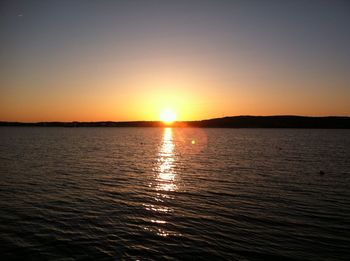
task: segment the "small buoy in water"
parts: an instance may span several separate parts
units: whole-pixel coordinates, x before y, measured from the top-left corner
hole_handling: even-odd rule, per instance
[[[320,175],[324,175],[326,173],[324,171],[320,170],[319,173]]]

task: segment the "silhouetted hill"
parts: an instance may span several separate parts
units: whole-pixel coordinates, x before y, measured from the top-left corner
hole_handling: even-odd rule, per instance
[[[337,116],[321,117],[289,116],[232,116],[234,117],[229,117],[210,119],[199,121],[190,121],[176,122],[171,125],[171,127],[191,127],[214,128],[325,128],[346,129],[350,129],[350,117],[339,117]],[[162,127],[166,125],[159,121],[136,121],[122,122],[104,121],[102,122],[42,122],[32,123],[10,122],[0,122],[0,126],[32,126],[55,127]]]
[[[205,120],[197,122],[193,125],[200,127],[208,127],[231,128],[350,128],[350,117],[338,117],[334,116],[328,117],[316,117],[294,116],[235,116],[233,117],[228,117]]]

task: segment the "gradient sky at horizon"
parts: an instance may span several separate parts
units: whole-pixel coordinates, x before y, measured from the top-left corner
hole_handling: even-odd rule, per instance
[[[179,120],[193,120],[233,115],[350,115],[350,1],[340,0],[296,1],[226,1],[222,0],[202,1],[143,1],[139,0],[127,1],[20,1],[13,0],[0,2],[0,121],[91,121],[158,120],[160,112],[165,108],[172,108],[177,112]]]

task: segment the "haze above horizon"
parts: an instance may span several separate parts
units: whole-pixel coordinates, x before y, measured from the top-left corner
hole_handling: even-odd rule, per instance
[[[0,54],[0,121],[20,121],[27,122],[50,121],[116,121],[157,120],[168,111],[166,118],[169,122],[175,119],[181,121],[215,118],[230,115],[267,115],[350,116],[350,2],[344,1],[173,1],[49,1],[2,1],[0,5]]]

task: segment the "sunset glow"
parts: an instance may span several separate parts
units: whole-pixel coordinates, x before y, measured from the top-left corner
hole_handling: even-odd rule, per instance
[[[176,116],[168,114],[163,122],[182,121],[192,121],[236,115],[304,115],[309,116],[350,115],[350,77],[348,71],[350,67],[349,28],[350,18],[346,1],[331,1],[317,7],[305,0],[290,6],[276,1],[273,9],[259,1],[205,1],[199,5],[192,1],[161,1],[155,5],[145,1],[94,1],[91,5],[81,1],[68,2],[54,1],[50,4],[31,4],[26,2],[5,1],[0,19],[2,39],[6,39],[0,48],[3,55],[0,63],[3,73],[0,79],[0,121],[38,122],[43,121],[157,121],[161,110],[168,107],[176,111]],[[302,21],[314,21],[309,24]]]
[[[349,204],[350,144],[350,0],[283,0],[103,0],[0,0],[0,196],[1,260],[79,259],[104,260],[249,260],[253,259],[302,260],[349,260],[350,210],[346,211]]]
[[[173,123],[176,119],[176,114],[173,110],[169,109],[166,109],[162,111],[160,115],[160,120],[164,123],[168,125]]]

